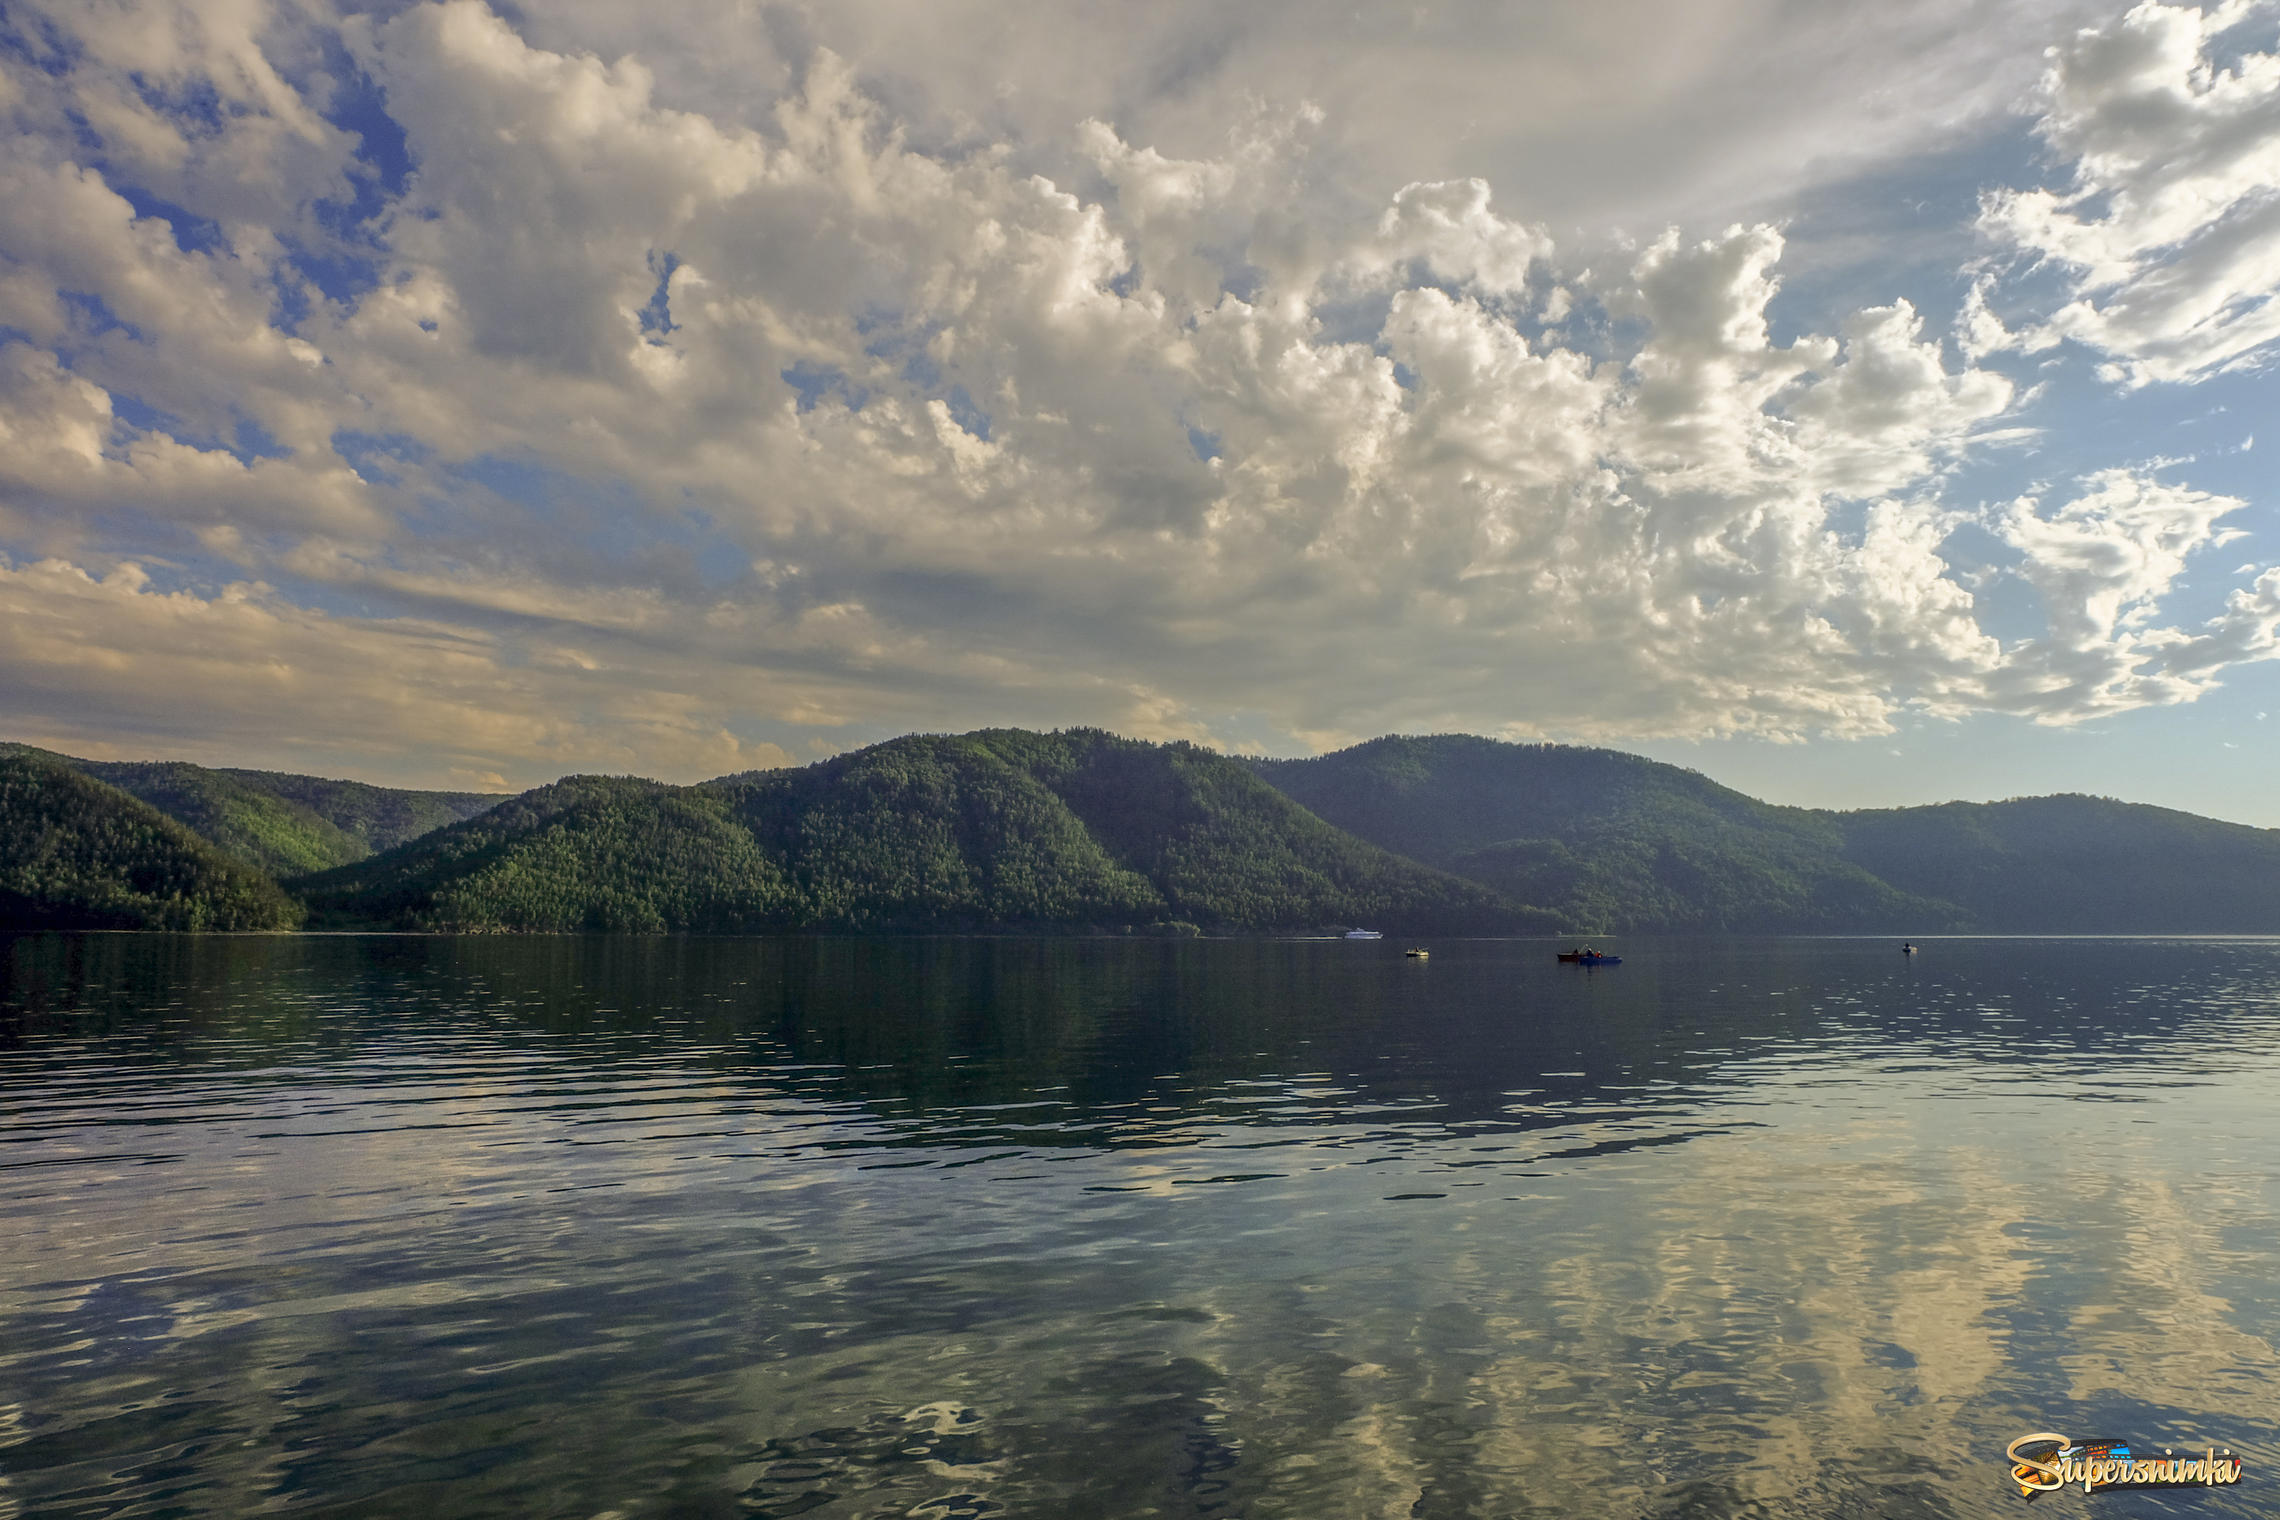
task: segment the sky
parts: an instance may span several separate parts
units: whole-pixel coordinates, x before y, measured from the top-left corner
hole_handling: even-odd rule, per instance
[[[1084,725],[1250,753],[1313,754],[1388,732],[1467,732],[1636,750],[1780,802],[1852,808],[2080,790],[2280,827],[2268,716],[2280,703],[2280,500],[2264,467],[2280,436],[2280,8],[2034,0],[1614,0],[1601,4],[1086,3],[211,0],[0,0],[0,736],[99,758],[173,757],[429,786],[516,789],[582,770],[692,779],[810,760],[907,732]]]

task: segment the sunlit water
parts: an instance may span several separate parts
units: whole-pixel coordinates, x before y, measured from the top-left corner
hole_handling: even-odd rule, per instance
[[[193,939],[96,936],[0,940],[0,1516],[1299,1516],[1947,1516],[2021,1512],[1998,1459],[2007,1439],[2039,1429],[2247,1454],[2239,1489],[2047,1496],[2037,1513],[2248,1515],[2280,1512],[2280,943],[1948,940],[1907,961],[1889,940],[1632,941],[1619,969],[1558,967],[1544,942],[1444,942],[1415,962],[1396,943]]]

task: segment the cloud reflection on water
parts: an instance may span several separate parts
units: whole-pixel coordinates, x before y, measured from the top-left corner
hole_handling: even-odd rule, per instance
[[[1340,945],[1051,942],[206,940],[83,937],[0,947],[0,1077],[15,1100],[0,1156],[0,1366],[37,1411],[0,1439],[0,1463],[40,1513],[248,1512],[284,1493],[441,1513],[905,1513],[1465,1515],[1977,1514],[2007,1501],[1995,1458],[2013,1434],[2078,1425],[2154,1442],[2229,1444],[2266,1472],[2280,1415],[2271,1292],[2280,1138],[2263,1116],[2280,1002],[2280,947],[1950,942],[1917,967],[1846,941],[1662,944],[1613,977],[1554,968],[1539,945],[1450,944],[1426,968]],[[2253,1487],[2191,1499],[2200,1514],[2248,1513]]]

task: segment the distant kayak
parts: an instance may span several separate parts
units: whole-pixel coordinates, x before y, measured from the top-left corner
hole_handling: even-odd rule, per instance
[[[1589,950],[1559,952],[1556,957],[1559,962],[1577,964],[1588,966],[1616,965],[1621,963],[1621,956],[1608,955]]]

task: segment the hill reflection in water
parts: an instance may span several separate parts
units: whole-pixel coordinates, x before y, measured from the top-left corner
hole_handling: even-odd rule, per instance
[[[335,1514],[1829,1514],[1981,1514],[2007,1502],[1996,1457],[2010,1436],[2045,1428],[2247,1451],[2251,1480],[2236,1492],[2099,1501],[2254,1514],[2280,1414],[2280,1302],[2271,1291],[2280,1131],[2266,1115],[2280,1018],[2280,946],[2270,942],[1941,941],[1907,962],[1884,940],[1631,941],[1614,971],[1554,966],[1548,943],[1441,942],[1423,964],[1386,944],[993,940],[205,939],[52,936],[0,945],[0,1390],[0,1514],[233,1514],[291,1500]]]

